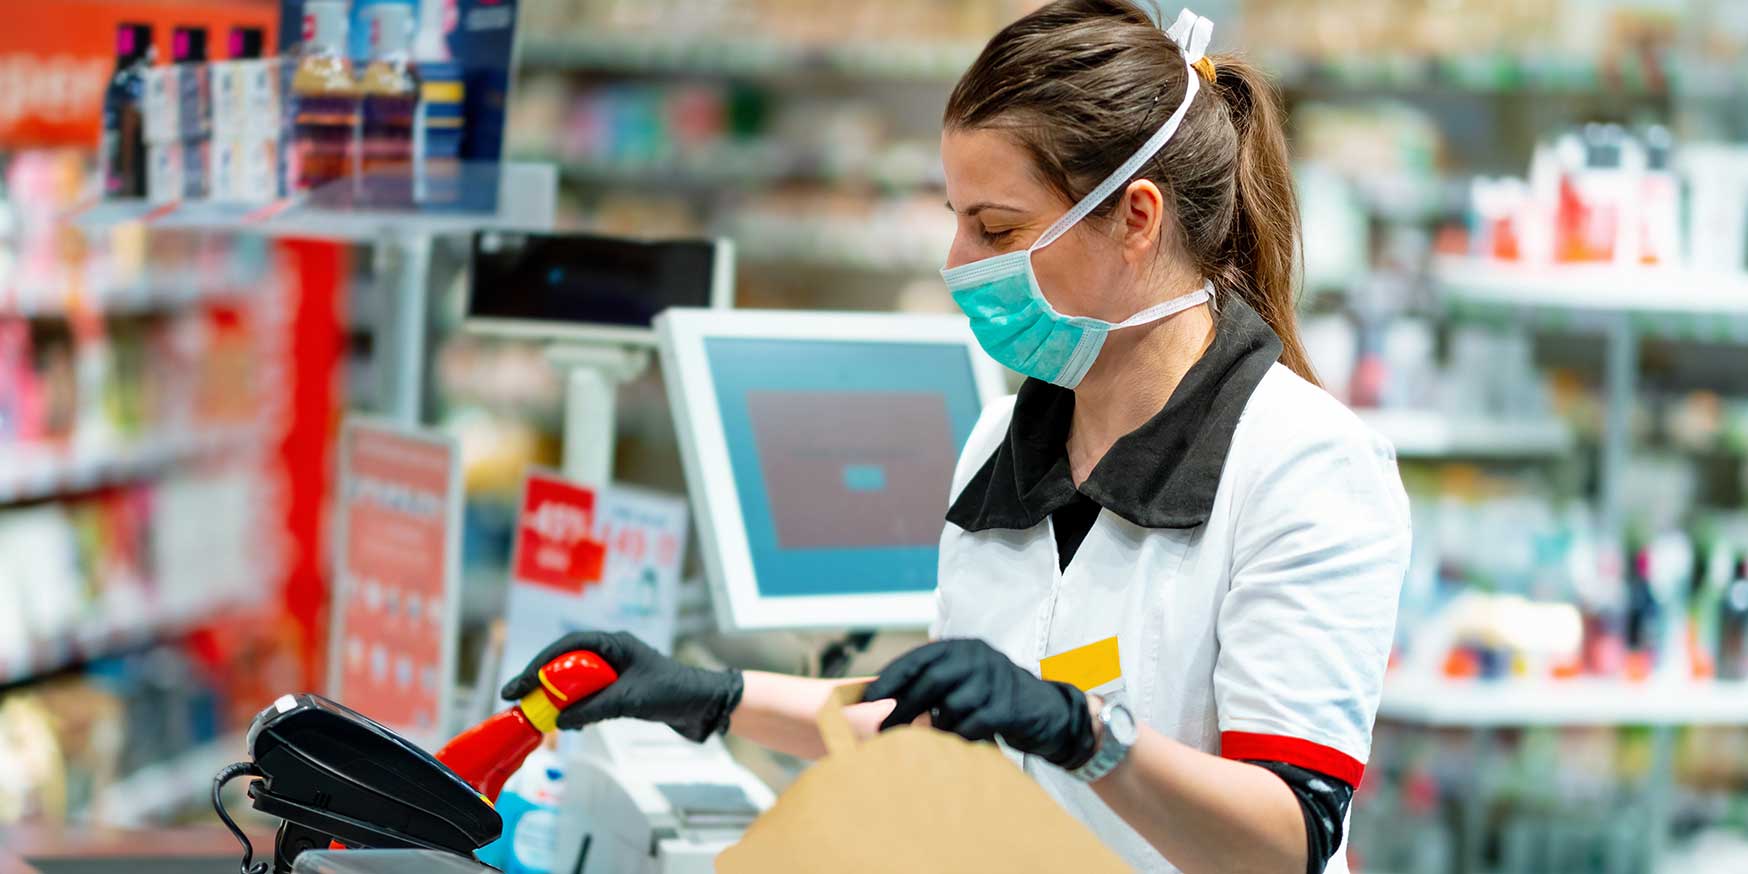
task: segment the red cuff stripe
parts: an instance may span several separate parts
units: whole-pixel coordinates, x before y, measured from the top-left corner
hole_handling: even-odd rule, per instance
[[[1222,757],[1235,760],[1255,760],[1278,761],[1316,771],[1341,780],[1355,787],[1359,785],[1365,769],[1364,763],[1330,747],[1295,737],[1243,732],[1223,732],[1221,736],[1222,746]]]

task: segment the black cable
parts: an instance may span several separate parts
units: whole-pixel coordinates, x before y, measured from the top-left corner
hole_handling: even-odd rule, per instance
[[[225,784],[239,776],[264,776],[253,762],[239,762],[225,766],[215,775],[212,791],[212,803],[215,811],[223,823],[243,847],[243,855],[240,867],[240,874],[265,874],[271,865],[266,860],[252,865],[253,849],[247,837],[224,808],[221,797],[221,790]]]

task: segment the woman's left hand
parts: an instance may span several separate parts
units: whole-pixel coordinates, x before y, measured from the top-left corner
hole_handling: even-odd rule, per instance
[[[1085,694],[1069,684],[1041,680],[980,639],[955,639],[932,642],[893,660],[867,688],[863,700],[896,699],[896,707],[881,725],[882,730],[910,723],[923,713],[931,714],[933,726],[976,742],[998,737],[1015,750],[1040,756],[1063,768],[1074,769],[1089,760],[1095,750],[1091,716]]]

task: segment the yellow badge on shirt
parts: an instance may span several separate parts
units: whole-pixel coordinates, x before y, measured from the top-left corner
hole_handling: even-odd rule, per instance
[[[1122,674],[1119,657],[1118,638],[1114,636],[1045,658],[1040,663],[1040,676],[1047,681],[1068,683],[1086,692],[1095,692],[1121,678]]]

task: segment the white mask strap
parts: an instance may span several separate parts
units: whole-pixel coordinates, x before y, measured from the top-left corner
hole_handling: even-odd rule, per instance
[[[1213,299],[1214,288],[1211,280],[1205,280],[1204,285],[1198,290],[1155,304],[1112,326],[1111,330],[1127,328],[1160,320]]]
[[[1133,155],[1048,229],[1029,249],[1035,251],[1052,243],[1089,214],[1159,152],[1176,132],[1199,90],[1200,76],[1192,65],[1204,57],[1211,38],[1212,22],[1185,8],[1167,34],[1179,46],[1186,65],[1186,90],[1183,100],[1171,116]]]

